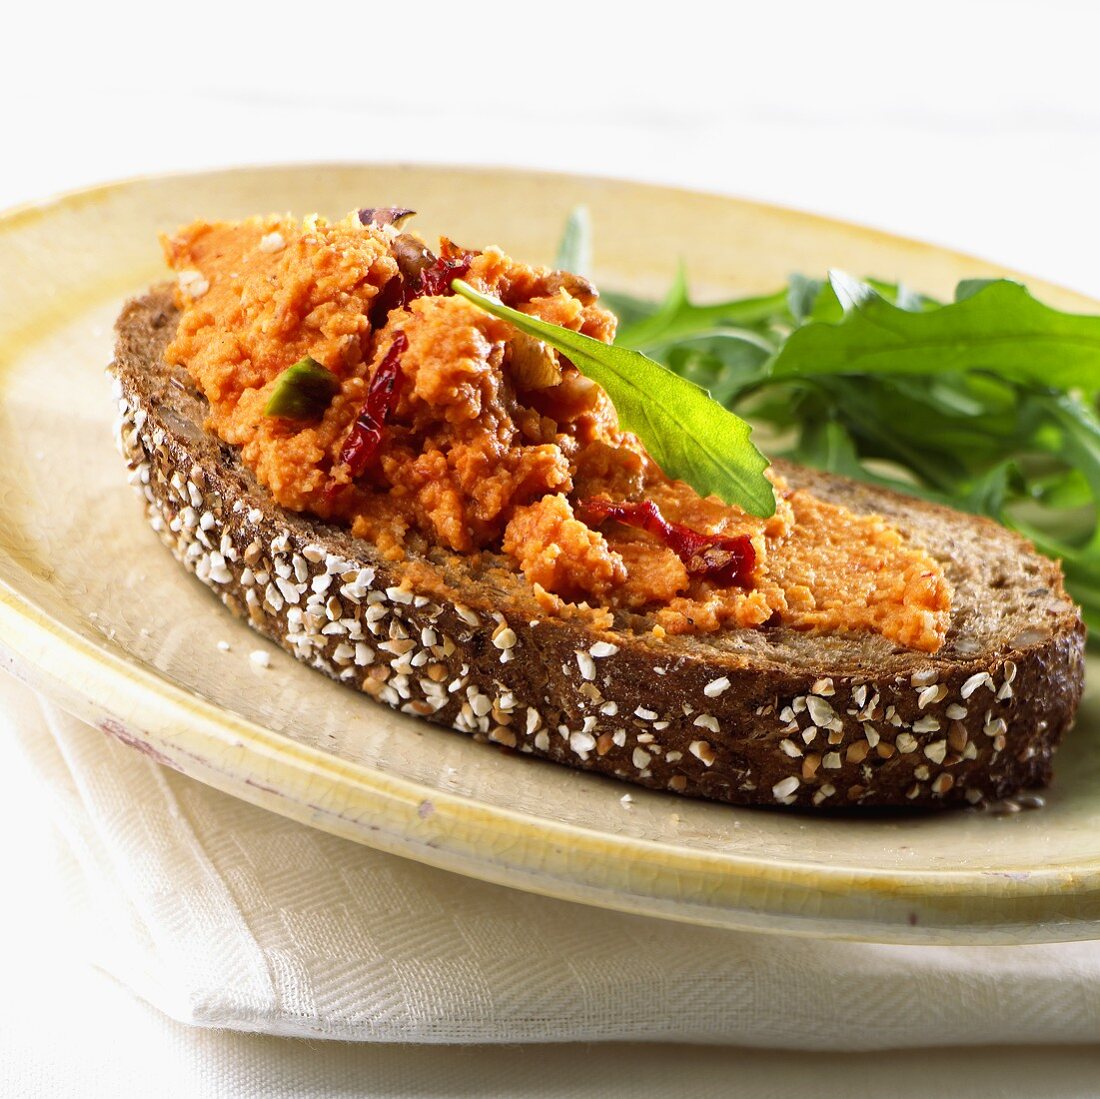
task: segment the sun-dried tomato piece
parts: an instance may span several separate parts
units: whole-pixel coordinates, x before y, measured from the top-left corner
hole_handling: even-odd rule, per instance
[[[407,348],[408,342],[405,332],[397,332],[383,359],[376,369],[370,381],[366,400],[344,443],[340,461],[347,466],[353,478],[360,477],[377,455],[383,436],[385,426],[395,407],[400,394],[400,358]]]
[[[680,524],[665,519],[656,504],[651,501],[637,503],[613,502],[601,496],[578,503],[578,513],[587,524],[597,525],[609,519],[646,531],[659,539],[681,559],[690,575],[700,577],[721,586],[749,586],[756,559],[755,551],[749,536],[705,535]]]
[[[421,270],[418,280],[414,283],[406,283],[402,305],[407,305],[418,298],[428,296],[446,296],[451,294],[451,284],[454,279],[465,277],[476,253],[465,252],[453,257],[443,256],[436,257],[432,263]]]
[[[415,271],[404,275],[402,305],[406,306],[419,297],[432,296],[448,296],[452,294],[451,283],[454,279],[465,277],[473,260],[480,252],[464,250],[446,238],[441,238],[441,254],[437,256],[425,248]]]

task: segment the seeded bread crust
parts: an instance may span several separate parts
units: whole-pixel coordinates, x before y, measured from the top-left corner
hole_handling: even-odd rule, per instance
[[[390,706],[499,745],[657,789],[737,804],[835,808],[977,804],[1049,782],[1053,752],[1076,712],[1083,685],[1084,628],[1056,565],[999,525],[848,480],[790,466],[779,466],[790,482],[856,510],[883,514],[942,563],[956,593],[951,626],[944,648],[934,656],[895,647],[877,635],[810,635],[782,627],[657,640],[638,618],[617,620],[613,629],[594,629],[589,619],[546,617],[523,580],[492,554],[465,560],[433,550],[396,565],[341,529],[279,509],[231,449],[202,429],[207,407],[182,370],[166,365],[162,354],[179,321],[167,286],[127,303],[119,318],[114,374],[119,415],[118,442],[154,529],[176,557],[234,612],[300,660]]]

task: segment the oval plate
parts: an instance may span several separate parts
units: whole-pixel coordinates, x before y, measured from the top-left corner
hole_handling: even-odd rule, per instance
[[[339,215],[358,205],[402,204],[420,209],[419,230],[481,245],[492,242],[531,262],[550,262],[566,215],[578,202],[588,205],[596,232],[598,282],[641,293],[660,293],[682,258],[700,295],[773,290],[794,269],[818,274],[831,266],[898,279],[932,293],[949,294],[958,278],[1005,273],[971,258],[846,224],[732,199],[615,181],[507,171],[359,165],[245,169],[123,182],[13,211],[0,221],[0,644],[1,663],[69,710],[191,776],[270,809],[360,842],[474,877],[575,901],[719,926],[896,942],[1015,943],[1093,938],[1100,919],[1100,762],[1097,699],[1090,695],[1057,764],[1058,780],[1043,811],[1000,817],[984,813],[832,819],[695,802],[626,786],[489,747],[383,708],[325,679],[259,639],[180,569],[147,527],[112,444],[113,407],[103,367],[111,359],[113,320],[125,296],[164,276],[155,234],[198,216],[231,218],[278,209]],[[1095,302],[1029,279],[1039,296],[1065,308],[1096,310]],[[261,647],[271,651],[271,668],[256,668],[248,654]]]

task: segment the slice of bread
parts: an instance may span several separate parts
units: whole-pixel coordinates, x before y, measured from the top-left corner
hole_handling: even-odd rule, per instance
[[[1052,755],[1075,713],[1082,692],[1084,629],[1077,609],[1065,592],[1059,567],[1000,525],[842,478],[782,465],[787,480],[859,512],[881,514],[942,563],[955,592],[951,625],[944,647],[935,656],[900,648],[875,634],[821,635],[779,627],[657,640],[640,621],[618,621],[614,630],[595,632],[586,620],[545,616],[522,577],[491,553],[466,559],[428,549],[397,566],[344,530],[278,508],[231,449],[203,429],[207,406],[184,371],[166,364],[162,354],[178,323],[168,287],[127,303],[119,320],[114,374],[121,417],[119,443],[155,529],[177,558],[239,616],[301,660],[388,705],[500,745],[658,789],[739,804],[832,808],[974,804],[1048,782]]]

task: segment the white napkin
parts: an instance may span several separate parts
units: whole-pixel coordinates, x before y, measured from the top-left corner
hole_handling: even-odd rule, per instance
[[[13,682],[0,682],[0,720],[27,756],[67,852],[58,867],[73,898],[73,934],[80,936],[88,958],[156,1007],[184,1023],[274,1034],[381,1042],[464,1043],[655,1040],[836,1051],[939,1045],[1094,1042],[1100,1039],[1100,942],[1042,946],[937,948],[836,943],[698,928],[556,901],[466,879],[341,840],[234,799],[171,771],[38,700]]]

